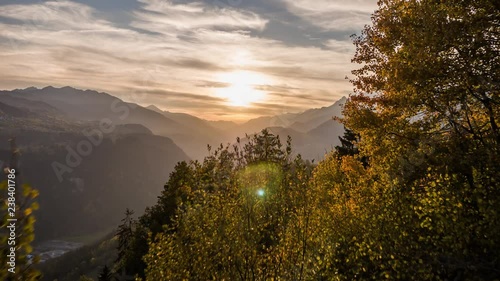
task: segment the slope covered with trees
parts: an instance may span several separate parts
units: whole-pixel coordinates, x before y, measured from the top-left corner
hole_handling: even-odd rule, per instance
[[[499,144],[499,49],[500,13],[498,3],[493,1],[411,1],[380,1],[371,26],[367,26],[361,35],[355,38],[357,50],[353,61],[361,64],[353,80],[356,90],[347,103],[343,122],[350,130],[343,139],[342,145],[314,169],[299,158],[289,159],[291,148],[281,147],[274,136],[265,130],[243,149],[220,148],[202,163],[179,164],[158,203],[138,225],[150,234],[143,250],[148,252],[142,259],[145,280],[362,280],[366,279],[417,280],[494,280],[499,278],[500,235]],[[159,214],[168,209],[169,217],[162,221],[153,218]]]

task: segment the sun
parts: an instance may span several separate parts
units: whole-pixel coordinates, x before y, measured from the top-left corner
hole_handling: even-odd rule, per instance
[[[218,81],[228,84],[227,87],[217,89],[216,93],[218,96],[227,100],[228,105],[236,107],[250,107],[252,103],[262,101],[266,98],[266,93],[260,90],[255,88],[258,85],[268,84],[267,80],[264,76],[254,72],[246,71],[234,71],[232,72],[222,73],[217,78]]]

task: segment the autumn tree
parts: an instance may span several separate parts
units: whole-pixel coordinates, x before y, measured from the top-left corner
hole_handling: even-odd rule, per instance
[[[260,161],[265,162],[283,163],[283,162],[288,160],[291,155],[291,139],[289,136],[287,139],[287,143],[286,147],[282,144],[280,137],[274,135],[267,129],[263,129],[260,133],[252,136],[251,137],[247,135],[248,143],[244,144],[244,148],[241,152],[244,156],[245,162],[246,164],[258,162]],[[240,142],[239,137],[237,140],[238,144]]]
[[[308,188],[312,167],[298,156],[291,158],[291,140],[289,139],[286,146],[281,144],[280,138],[265,130],[253,136],[243,146],[240,139],[234,147],[220,147],[195,168],[194,178],[189,188],[192,192],[191,199],[179,206],[174,223],[151,240],[145,260],[148,265],[146,276],[148,280],[179,280],[188,279],[211,280],[260,280],[281,278],[303,280],[315,273],[312,269],[317,261],[311,241],[320,228],[314,218],[314,196]]]
[[[404,173],[423,172],[418,166],[428,157],[439,158],[439,162],[447,162],[453,171],[463,174],[470,185],[474,186],[473,169],[468,163],[475,163],[478,169],[485,170],[487,166],[494,167],[493,163],[498,155],[499,137],[498,126],[500,97],[499,92],[499,13],[497,1],[449,1],[445,3],[429,1],[380,1],[380,9],[373,15],[373,25],[366,27],[362,35],[356,38],[357,51],[353,61],[364,65],[353,73],[357,76],[353,81],[357,91],[346,107],[346,124],[366,138],[366,144],[372,144],[373,154],[389,155],[386,150],[395,151],[407,159],[402,159],[408,166]],[[388,164],[392,160],[377,157]]]
[[[378,259],[356,259],[367,271],[389,277],[428,279],[490,279],[498,276],[500,248],[500,224],[498,219],[500,170],[498,163],[500,142],[498,124],[500,116],[499,78],[500,74],[499,60],[500,8],[498,1],[431,1],[379,1],[379,8],[372,17],[372,25],[366,27],[361,35],[354,38],[357,49],[353,61],[363,65],[353,72],[356,77],[353,81],[356,88],[345,108],[345,125],[359,133],[362,140],[359,144],[360,153],[370,159],[370,166],[365,177],[373,181],[368,187],[374,202],[378,201],[383,213],[375,211],[365,217],[365,225],[372,225],[359,245],[377,242],[383,249]],[[383,253],[390,253],[390,259],[385,261]]]

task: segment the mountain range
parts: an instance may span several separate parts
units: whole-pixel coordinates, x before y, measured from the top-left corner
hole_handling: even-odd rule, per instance
[[[341,115],[345,97],[330,106],[296,113],[260,117],[240,124],[229,121],[209,121],[188,114],[165,111],[153,105],[145,107],[125,101],[106,93],[89,90],[81,90],[70,87],[56,88],[52,87],[38,88],[31,87],[9,91],[0,91],[0,160],[9,159],[10,149],[7,140],[14,137],[21,152],[20,167],[24,181],[40,191],[40,209],[37,213],[37,239],[42,240],[94,232],[118,223],[125,208],[131,208],[140,213],[147,205],[152,205],[177,162],[202,159],[208,154],[207,145],[215,146],[233,143],[237,137],[244,138],[267,128],[285,140],[288,135],[292,137],[293,150],[304,158],[319,160],[339,142],[338,137],[344,133],[344,127],[332,118]]]

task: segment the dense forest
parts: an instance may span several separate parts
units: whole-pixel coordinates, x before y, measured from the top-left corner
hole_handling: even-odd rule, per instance
[[[357,49],[353,59],[361,67],[353,72],[354,92],[345,104],[342,122],[347,129],[338,146],[318,163],[310,163],[294,153],[291,138],[285,140],[267,130],[251,137],[244,143],[239,139],[232,145],[209,148],[209,156],[201,161],[182,161],[177,164],[156,203],[137,218],[127,209],[113,241],[117,244],[116,259],[101,269],[97,280],[110,280],[118,276],[133,276],[141,280],[478,280],[500,280],[500,127],[500,3],[492,0],[454,1],[409,0],[405,1],[379,1],[379,8],[372,16],[372,25],[366,27],[360,35],[353,38]],[[22,271],[17,280],[31,280]],[[28,190],[27,195],[37,195]]]

